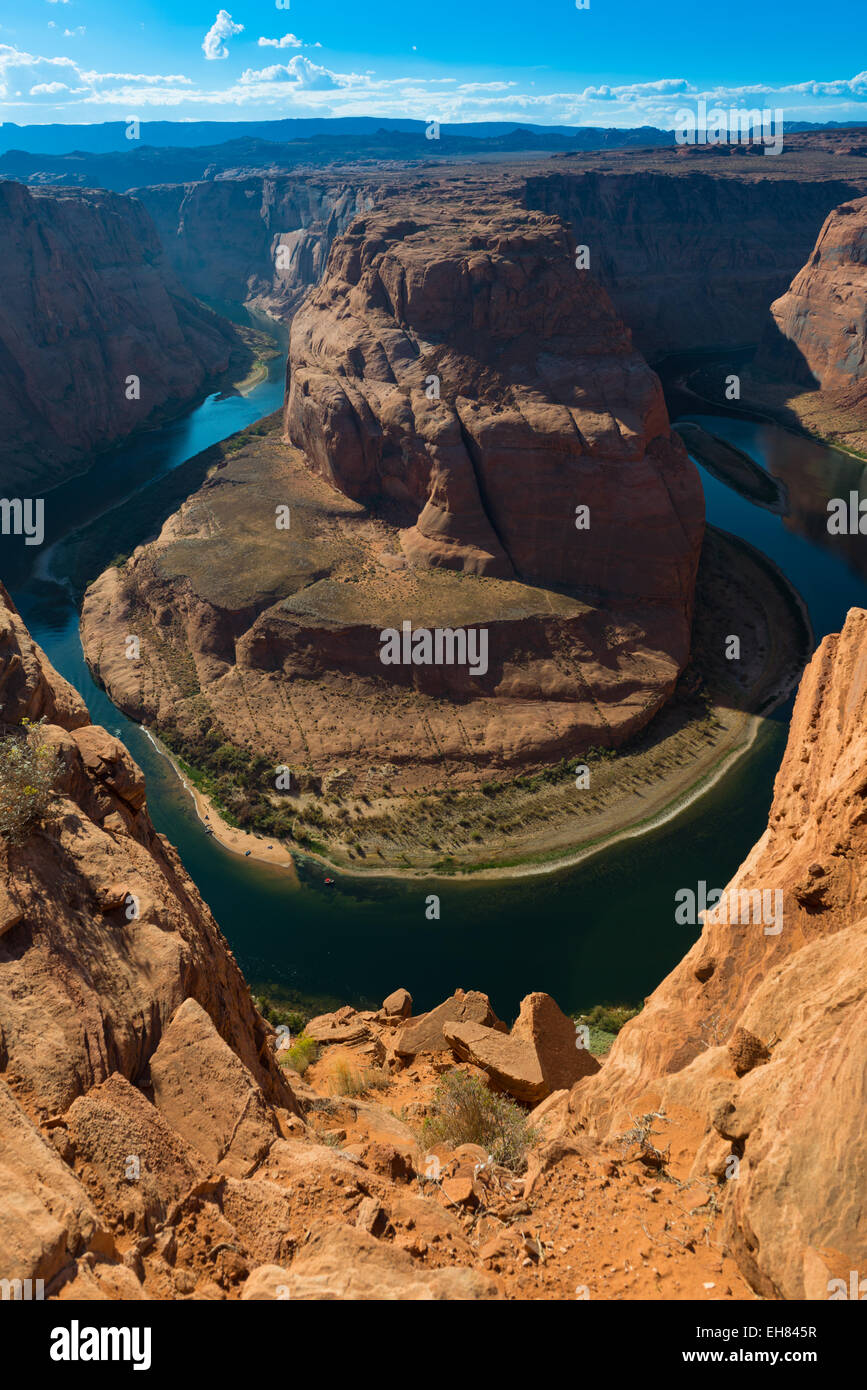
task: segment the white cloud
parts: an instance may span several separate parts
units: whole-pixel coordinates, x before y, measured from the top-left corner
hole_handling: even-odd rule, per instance
[[[332,90],[345,86],[350,79],[340,76],[300,55],[296,55],[286,64],[277,64],[259,70],[248,69],[243,72],[240,81],[243,86],[255,86],[260,84],[289,83],[296,87],[311,91]]]
[[[140,83],[145,85],[162,84],[193,86],[192,79],[184,75],[156,75],[125,73],[103,73],[81,70],[80,75],[81,79],[87,83],[94,86],[105,83]]]
[[[230,52],[223,41],[243,31],[245,25],[235,23],[230,14],[224,9],[220,9],[213,24],[203,39],[202,46],[206,59],[213,60],[228,58]]]
[[[65,29],[63,33],[63,37],[76,37],[84,35],[86,31],[85,26],[78,26],[74,29]]]
[[[164,99],[172,105],[178,89],[189,89],[194,85],[191,79],[183,75],[108,73],[84,70],[70,57],[47,58],[30,54],[9,45],[0,44],[0,104],[10,104],[13,95],[23,92],[41,105],[52,96],[60,106],[74,103],[131,100],[133,96],[145,103],[155,104]]]
[[[303,46],[302,41],[293,34],[289,33],[278,39],[274,39],[265,37],[259,37],[257,42],[259,47],[271,47],[280,49],[289,48],[299,48]]]
[[[239,79],[204,84],[183,75],[90,71],[68,57],[46,58],[0,43],[0,119],[45,120],[53,106],[56,119],[119,119],[135,108],[178,121],[220,117],[230,109],[233,115],[260,119],[288,115],[406,117],[450,123],[483,120],[550,125],[589,125],[621,127],[652,125],[673,129],[678,111],[705,99],[709,106],[782,108],[786,124],[798,120],[867,122],[867,71],[845,79],[810,80],[786,85],[729,87],[694,84],[682,76],[618,85],[602,85],[544,92],[514,72],[504,73],[502,81],[462,82],[453,76],[423,78],[410,72],[382,78],[374,72],[337,72],[296,53],[285,62],[245,70]],[[264,58],[280,41],[261,45]],[[222,9],[233,32],[239,28]]]

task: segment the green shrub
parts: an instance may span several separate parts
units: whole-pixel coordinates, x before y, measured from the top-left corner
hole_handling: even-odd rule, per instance
[[[641,1011],[640,1007],[625,1005],[596,1005],[588,1013],[578,1016],[576,1021],[616,1035],[627,1022]]]
[[[525,1167],[527,1151],[534,1141],[536,1135],[529,1126],[526,1113],[508,1098],[492,1093],[479,1079],[454,1069],[440,1079],[431,1101],[431,1114],[425,1119],[422,1130],[422,1142],[429,1147],[440,1142],[456,1146],[467,1143],[480,1145],[496,1162],[519,1172]]]
[[[315,1039],[303,1033],[292,1046],[279,1054],[280,1065],[288,1066],[302,1076],[311,1064],[317,1060],[319,1055],[319,1046]]]
[[[302,1034],[307,1017],[298,1010],[275,1003],[262,996],[254,997],[254,1002],[262,1016],[273,1025],[286,1025],[292,1033]]]
[[[22,731],[5,735],[0,741],[0,833],[12,842],[21,842],[42,821],[55,795],[54,785],[59,769],[58,751],[46,744],[40,735],[40,726],[25,718],[22,722]]]
[[[605,1056],[610,1050],[621,1028],[641,1011],[640,1007],[624,1005],[596,1005],[586,1013],[576,1016],[574,1023],[588,1026],[589,1032],[588,1051],[595,1056]]]

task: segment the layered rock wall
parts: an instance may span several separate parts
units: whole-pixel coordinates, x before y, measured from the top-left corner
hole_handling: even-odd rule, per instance
[[[807,258],[824,219],[834,204],[865,192],[863,185],[841,179],[755,178],[726,177],[697,172],[671,174],[636,170],[625,173],[540,173],[527,178],[523,195],[526,206],[560,216],[570,227],[576,243],[589,246],[593,273],[599,278],[634,335],[637,346],[648,356],[697,348],[758,342],[766,326],[768,306],[780,295]]]
[[[183,185],[160,185],[134,190],[154,220],[168,258],[183,283],[195,294],[260,308],[276,318],[288,320],[309,287],[319,281],[332,243],[356,215],[371,205],[375,192],[365,182],[323,177],[254,176],[204,181]]]
[[[167,265],[154,226],[140,202],[121,195],[97,191],[31,191],[16,183],[0,183],[0,253],[5,278],[0,312],[0,456],[4,490],[29,494],[85,469],[91,455],[194,399],[209,378],[225,370],[242,345],[231,327],[192,298]]]

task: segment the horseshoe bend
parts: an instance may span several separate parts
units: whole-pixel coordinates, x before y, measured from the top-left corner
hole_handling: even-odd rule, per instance
[[[91,585],[83,603],[82,638],[88,660],[121,708],[152,726],[189,765],[214,773],[227,744],[269,759],[228,793],[242,826],[289,835],[340,864],[403,869],[551,856],[661,812],[749,740],[751,716],[785,694],[798,662],[778,663],[781,648],[804,651],[803,620],[784,582],[746,552],[728,564],[735,541],[713,532],[704,537],[703,497],[696,470],[669,424],[660,386],[597,281],[579,270],[565,224],[504,199],[453,185],[357,219],[333,246],[325,276],[293,319],[283,419],[265,421],[214,456],[203,485],[150,541]],[[386,659],[385,633],[411,630],[484,631],[485,671],[450,661]],[[714,654],[712,627],[747,607],[762,637],[735,681]],[[448,829],[435,849],[416,818],[421,797],[455,793],[464,796],[467,826]],[[571,769],[600,763],[601,799],[575,798]],[[637,738],[650,724],[652,732],[634,752],[635,766],[605,767],[605,753]],[[549,769],[542,797],[513,783]],[[480,789],[491,781],[503,785],[502,815]],[[632,784],[612,817],[613,779]],[[770,640],[781,624],[791,643]],[[356,808],[341,818],[343,796]]]
[[[805,46],[796,2],[784,25],[753,6],[747,27],[640,5],[468,8],[421,17],[401,6],[218,8],[198,32],[187,4],[112,11],[71,2],[63,26],[25,6],[0,39],[0,775],[0,1302],[30,1303],[12,1335],[43,1371],[78,1359],[228,1374],[229,1345],[274,1375],[305,1302],[572,1302],[580,1328],[665,1377],[669,1362],[812,1362],[833,1378],[853,1318],[825,1303],[867,1300],[865,1084],[867,944],[867,84],[839,65],[839,35],[861,32],[847,0],[831,0]]]

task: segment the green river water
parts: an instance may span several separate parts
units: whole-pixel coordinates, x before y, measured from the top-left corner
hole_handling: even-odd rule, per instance
[[[1,575],[35,638],[85,699],[93,718],[120,736],[146,771],[151,818],[178,848],[185,866],[210,906],[254,989],[370,1006],[400,984],[412,992],[417,1010],[432,1006],[459,986],[486,991],[501,1017],[514,1017],[521,997],[530,990],[549,991],[568,1012],[600,1002],[639,1002],[683,955],[699,930],[674,924],[674,892],[703,880],[711,887],[723,887],[764,828],[790,711],[782,709],[766,722],[752,750],[703,797],[654,831],[623,842],[570,869],[520,879],[474,882],[340,878],[327,887],[323,869],[302,858],[297,886],[286,871],[236,857],[207,837],[174,770],[139,728],[122,715],[92,680],[81,656],[76,608],[63,570],[94,517],[120,506],[126,527],[135,518],[136,490],[165,476],[196,453],[277,408],[283,394],[283,365],[275,359],[267,380],[247,396],[211,397],[184,418],[97,459],[89,472],[46,495],[46,545],[26,548],[18,538],[3,538]],[[703,421],[786,482],[793,507],[785,519],[757,507],[703,471],[708,520],[761,548],[787,574],[808,605],[817,641],[827,632],[839,630],[850,605],[867,605],[867,561],[863,540],[827,536],[826,499],[859,489],[864,463],[769,424],[728,417]],[[427,921],[424,900],[431,891],[441,895],[441,920]]]

